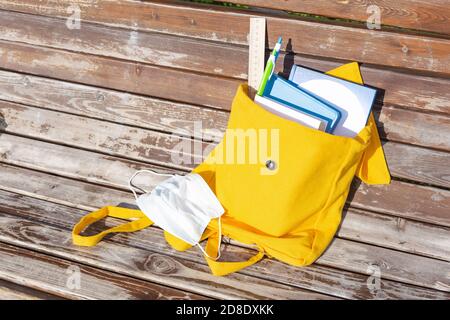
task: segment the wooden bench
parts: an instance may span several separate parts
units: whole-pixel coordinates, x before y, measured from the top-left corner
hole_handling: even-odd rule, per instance
[[[450,7],[440,0],[380,2],[382,30],[369,30],[365,24],[368,15],[366,2],[309,0],[297,1],[238,0],[229,2],[240,6],[186,2],[149,2],[125,0],[97,1],[68,0],[16,1],[0,0],[0,298],[26,298],[215,299],[450,299]],[[269,259],[228,277],[212,277],[199,250],[176,252],[165,243],[161,229],[154,227],[131,234],[114,235],[92,249],[71,245],[71,229],[81,216],[102,206],[134,202],[126,181],[137,168],[152,168],[163,171],[186,172],[196,165],[173,165],[170,161],[174,146],[183,139],[190,143],[204,134],[211,142],[218,142],[227,122],[231,101],[238,84],[247,80],[249,16],[266,16],[268,45],[271,49],[279,35],[291,40],[289,50],[281,55],[277,71],[283,71],[283,63],[298,63],[325,71],[349,61],[361,61],[364,82],[385,91],[375,112],[393,180],[390,186],[368,186],[356,182],[344,213],[345,217],[335,240],[322,257],[311,267],[299,268]],[[226,253],[241,259],[253,250],[236,243],[226,245]],[[81,30],[66,27],[67,17],[77,13],[77,7],[81,15]],[[202,120],[203,134],[194,133],[193,120]],[[81,271],[81,283],[71,282],[77,271]],[[118,223],[115,219],[108,219],[100,228]],[[376,286],[379,274],[381,288]]]

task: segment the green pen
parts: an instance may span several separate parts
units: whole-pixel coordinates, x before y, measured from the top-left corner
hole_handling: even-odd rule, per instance
[[[262,80],[257,93],[260,96],[262,96],[264,92],[267,82],[272,74],[274,70],[275,66],[275,63],[278,57],[281,48],[282,38],[283,37],[279,37],[277,42],[267,62],[264,72]]]

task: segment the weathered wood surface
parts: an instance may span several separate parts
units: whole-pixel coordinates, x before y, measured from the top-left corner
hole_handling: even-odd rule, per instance
[[[428,35],[391,29],[373,31],[340,22],[319,23],[261,11],[255,15],[267,15],[269,48],[280,34],[291,40],[278,61],[277,70],[287,70],[293,62],[326,71],[350,59],[368,63],[361,68],[367,84],[386,90],[379,98],[376,114],[388,162],[394,180],[390,186],[368,186],[354,182],[340,230],[329,248],[313,267],[297,268],[269,259],[224,279],[211,276],[199,250],[177,252],[166,246],[161,229],[154,227],[132,234],[115,235],[94,248],[81,248],[70,245],[70,228],[87,210],[118,203],[135,203],[126,188],[127,179],[137,168],[150,167],[159,171],[186,172],[202,160],[201,150],[212,146],[220,140],[227,123],[228,113],[237,85],[247,79],[248,18],[255,12],[188,3],[156,3],[125,0],[69,1],[44,0],[39,2],[0,0],[0,163],[0,242],[0,255],[5,264],[0,267],[0,281],[7,280],[0,296],[37,297],[32,288],[69,298],[100,298],[110,296],[137,298],[197,298],[196,294],[218,298],[295,298],[299,299],[348,298],[405,298],[448,299],[450,290],[450,190],[450,121],[450,55],[450,40],[442,26],[447,24],[440,0],[425,4],[422,0],[416,1],[402,17],[394,10],[402,4],[378,3],[389,21],[399,21],[396,25],[421,24],[420,30],[437,31],[442,35]],[[60,274],[74,260],[91,278],[85,292],[71,293],[59,283],[60,276],[47,281],[41,274]],[[68,6],[76,4],[81,8],[82,30],[65,28]],[[254,251],[233,241],[226,247],[225,256],[243,259]],[[374,293],[367,285],[368,277],[375,266],[381,270],[382,288]],[[180,140],[192,148],[183,152],[195,163],[174,163],[173,159]],[[307,0],[302,6],[316,12],[324,4]],[[154,187],[161,179],[142,177],[139,182]],[[258,0],[253,5],[278,7],[281,3]],[[348,8],[350,4],[334,2],[326,11],[336,7]],[[119,223],[118,219],[108,219],[101,228]],[[293,1],[286,1],[283,8],[299,8]],[[202,121],[202,130],[196,130],[194,120]],[[28,265],[41,268],[20,268],[26,259]],[[368,3],[358,3],[357,8],[365,7]],[[203,136],[208,142],[197,143]],[[362,14],[356,8],[351,14]],[[418,15],[413,23],[411,14]]]
[[[419,285],[444,290],[447,276],[444,270],[450,265],[446,262],[391,250],[340,239],[336,239],[319,261],[345,270],[356,271],[365,274],[367,270],[367,264],[374,263],[379,264],[385,278]],[[54,201],[55,198],[63,196],[61,203],[68,205],[72,202],[77,202],[73,205],[79,208],[80,199],[73,201],[73,194],[81,194],[73,189],[76,183],[80,184],[80,190],[89,190],[93,193],[88,194],[92,208],[88,205],[83,208],[92,210],[105,204],[130,203],[132,197],[127,193],[123,192],[120,198],[120,191],[116,191],[116,196],[106,188],[98,186],[85,186],[80,182],[68,181],[66,183],[57,177],[52,177],[52,181],[45,181],[45,174],[30,176],[34,173],[23,169],[11,169],[19,171],[15,173],[8,173],[7,167],[1,166],[5,176],[12,176],[20,181],[20,171],[27,177],[31,188],[38,191],[33,193],[26,190],[24,194],[40,197],[45,200]],[[109,202],[98,203],[95,199],[97,193],[103,190],[109,194],[100,194],[101,199],[110,198]],[[7,189],[16,193],[25,188],[18,185],[12,187],[13,180]],[[70,194],[61,194],[68,191],[66,185],[70,187]],[[40,191],[47,192],[43,197],[39,196]],[[160,245],[167,250],[163,240]],[[0,182],[3,189],[6,183]],[[128,239],[135,235],[129,234]],[[51,190],[52,196],[46,190]],[[397,232],[404,232],[404,230],[397,230]],[[418,270],[420,275],[415,275]],[[142,235],[138,238],[142,241]],[[442,245],[446,243],[444,238]],[[440,264],[442,269],[437,268]]]
[[[25,246],[31,249],[88,265],[101,269],[111,271],[183,290],[187,290],[220,299],[331,299],[331,297],[289,286],[240,274],[227,277],[215,277],[211,275],[206,263],[193,262],[188,260],[158,252],[150,248],[144,250],[133,247],[126,241],[118,242],[104,241],[102,245],[91,248],[79,247],[71,244],[71,231],[40,224],[29,220],[4,214],[0,214],[1,241],[14,245]]]
[[[442,116],[435,114],[427,114],[394,108],[383,108],[378,115],[378,125],[381,130],[380,135],[389,140],[439,149],[446,151],[450,151],[450,116]]]
[[[134,45],[134,52],[129,44],[130,40],[125,37],[121,43],[120,38],[106,35],[99,38],[99,34],[89,35],[89,24],[80,32],[69,31],[60,21],[49,23],[44,27],[39,25],[29,30],[25,22],[14,23],[17,17],[0,12],[6,18],[4,23],[0,20],[1,39],[56,48],[60,48],[89,54],[93,52],[100,56],[124,59],[142,64],[142,55]],[[421,76],[390,70],[379,69],[368,66],[363,66],[362,71],[366,82],[385,91],[384,103],[391,105],[400,105],[404,107],[446,112],[450,112],[448,101],[450,94],[447,89],[450,84],[448,79]],[[165,66],[222,75],[232,75],[238,72],[240,78],[246,78],[247,66],[247,50],[240,47],[223,44],[228,52],[225,56],[217,56],[215,52],[210,49],[211,43],[197,40],[189,40],[197,43],[194,47],[198,47],[203,56],[214,56],[214,61],[195,62],[195,59],[180,64],[177,59],[166,62],[149,61],[156,65]],[[277,69],[283,71],[283,63],[293,63],[304,64],[325,71],[335,67],[342,63],[320,60],[297,55],[289,55],[286,59],[281,54]],[[49,56],[44,59],[52,61],[54,57],[59,58],[52,64],[59,63],[60,67],[70,64],[75,59],[83,62],[72,66],[72,68],[81,68],[80,73],[89,73],[88,66],[93,69],[91,61],[85,57],[73,58],[72,54],[63,59],[64,55],[51,55],[56,51],[45,51]],[[232,96],[222,105],[220,97],[226,94],[234,94],[227,91],[227,82],[224,82],[216,88],[217,93],[209,92],[204,93],[215,95],[219,107],[227,109]],[[170,56],[178,47],[157,51],[160,56]],[[121,74],[127,75],[127,64],[119,64],[115,61],[115,68],[121,67]],[[165,36],[167,41],[175,43],[185,41],[181,37],[174,41],[171,36]],[[39,33],[35,34],[33,30],[43,28],[49,30],[45,34]],[[85,79],[93,82],[94,75],[101,76],[98,72]],[[140,37],[146,37],[147,33],[135,32]],[[106,82],[97,80],[98,86],[103,86]],[[200,95],[194,103],[203,103]],[[101,62],[98,68],[108,69],[101,67],[105,60],[97,60]],[[43,19],[26,16],[28,20]],[[159,96],[168,95],[169,93],[162,91]],[[34,69],[28,66],[28,72],[33,73]],[[105,27],[92,26],[103,31]],[[109,50],[100,50],[107,46]],[[165,98],[173,99],[169,95]],[[125,80],[130,77],[121,77]],[[158,71],[163,73],[165,69]],[[128,53],[125,57],[123,52]],[[35,55],[34,60],[39,57]]]
[[[444,187],[449,188],[450,186],[450,168],[448,164],[450,161],[450,154],[447,152],[441,152],[423,148],[413,147],[408,145],[389,143],[384,143],[383,146],[391,174],[395,176],[411,180]]]
[[[83,299],[144,300],[148,299],[155,300],[174,300],[205,299],[205,297],[187,292],[178,290],[148,282],[85,266],[78,263],[57,258],[1,243],[0,248],[0,257],[2,262],[0,266],[0,278],[19,283],[28,287],[37,288],[68,299]],[[79,276],[79,284],[70,278],[76,271]]]
[[[32,289],[21,285],[6,281],[0,279],[0,300],[58,300],[62,298],[51,295],[41,291]]]
[[[448,54],[449,40],[430,37],[356,28],[283,18],[275,16],[267,16],[269,46],[273,46],[280,33],[287,39],[292,39],[292,47],[295,52],[332,58],[360,61],[368,63],[443,73],[450,73],[450,58]],[[84,20],[116,26],[174,34],[247,45],[250,13],[237,10],[223,9],[213,7],[195,6],[191,3],[184,5],[174,5],[170,3],[154,3],[123,0],[119,1],[98,1],[94,4],[78,1],[66,0],[60,1],[46,0],[38,4],[30,0],[23,1],[19,3],[8,0],[1,0],[0,5],[1,9],[51,16],[67,17],[67,6],[78,4]]]
[[[355,240],[404,251],[437,258],[444,260],[450,260],[449,244],[449,229],[417,222],[406,219],[367,212],[350,208],[345,211],[342,225],[338,235],[343,238]],[[36,197],[50,201],[88,210],[94,210],[107,204],[134,203],[131,193],[127,191],[111,190],[105,187],[93,186],[83,183],[42,174],[36,174],[27,170],[20,170],[1,165],[3,176],[0,181],[0,188]],[[137,183],[145,186],[149,189],[158,183],[160,177],[147,176],[141,177]],[[25,187],[21,187],[19,183],[13,180],[22,177],[28,177],[29,184]],[[76,203],[71,198],[74,193],[78,195]],[[126,188],[125,178],[121,185],[122,190]],[[416,237],[419,229],[422,237]]]
[[[7,126],[5,130],[23,135],[27,135],[65,144],[70,144],[84,148],[96,149],[102,152],[117,154],[124,154],[132,159],[145,160],[153,157],[152,162],[166,164],[176,153],[172,148],[183,141],[191,145],[192,153],[195,146],[190,140],[167,134],[128,127],[113,123],[95,120],[90,118],[100,118],[111,109],[117,110],[117,115],[113,113],[105,117],[108,121],[121,122],[122,114],[132,114],[131,118],[138,120],[131,107],[123,106],[119,99],[118,105],[90,104],[92,97],[72,98],[70,105],[48,103],[49,108],[56,109],[89,117],[88,119],[66,114],[0,101],[0,111]],[[384,145],[389,166],[393,174],[419,181],[439,185],[450,186],[448,169],[449,154],[436,151],[418,149],[408,146],[392,146],[390,141]],[[396,126],[401,124],[408,129],[401,136],[401,140],[407,140],[408,135],[417,137],[424,144],[431,144],[435,147],[450,145],[448,118],[414,114],[403,121],[397,119],[391,120],[392,116],[386,116],[382,125],[388,133],[388,128],[392,128],[392,137],[397,135]],[[205,134],[207,139],[217,140],[223,131],[228,115],[221,112],[214,113],[212,109],[207,112],[199,112],[192,115],[201,121],[205,120]],[[183,117],[184,113],[178,114],[174,112],[169,115],[162,109],[167,105],[163,104],[158,108],[152,108],[153,113],[147,121],[147,126],[151,126],[150,119],[159,118],[157,122],[171,123],[171,127],[180,124],[179,135],[187,135],[195,129],[195,123],[187,124]],[[198,163],[203,155],[195,154],[191,157],[192,163]],[[66,123],[77,123],[75,128],[66,132]],[[211,144],[196,142],[204,148],[211,148]],[[183,164],[178,168],[193,168],[192,164]],[[396,111],[402,114],[411,112],[399,109]],[[218,127],[210,128],[211,122],[216,123]],[[421,123],[417,123],[417,118],[422,119]],[[213,116],[208,121],[206,116]],[[45,105],[43,101],[37,104]],[[422,161],[417,161],[419,156]],[[423,160],[427,161],[425,166]],[[111,98],[112,102],[116,100]]]
[[[121,155],[133,159],[143,160],[151,158],[153,163],[182,168],[188,168],[186,164],[178,164],[172,161],[180,152],[185,153],[186,151],[174,149],[178,144],[193,145],[193,140],[186,138],[148,130],[139,129],[119,124],[80,117],[68,114],[33,108],[18,104],[0,101],[0,112],[3,116],[6,123],[5,131],[9,132],[15,128],[23,128],[22,134],[30,137],[68,144],[81,148],[88,149],[92,148],[98,151],[113,155]],[[200,163],[203,155],[189,154],[192,162]],[[207,147],[207,143],[199,141],[201,150]]]
[[[95,87],[54,80],[46,78],[20,74],[0,70],[0,99],[4,100],[88,117],[171,133],[175,132],[180,135],[191,136],[208,140],[220,141],[228,119],[228,112],[210,109],[188,104],[178,103]],[[201,121],[202,127],[200,133],[194,126],[194,121]]]
[[[162,172],[175,172],[164,167],[151,165],[144,163],[96,153],[84,150],[38,141],[34,141],[26,138],[3,134],[0,138],[0,158],[3,162],[76,179],[121,189],[127,191],[128,178],[139,168],[150,168]],[[352,207],[365,209],[426,222],[450,226],[450,218],[448,214],[448,209],[450,205],[450,191],[440,189],[416,185],[404,182],[394,181],[388,186],[368,186],[364,184],[359,184],[355,181],[349,201]],[[155,176],[138,176],[136,182],[151,188],[161,181],[161,177]],[[96,205],[101,206],[102,202]]]
[[[186,72],[176,69],[166,68],[133,62],[113,59],[85,54],[10,42],[0,41],[0,67],[4,69],[11,69],[16,71],[87,84],[162,98],[213,107],[229,108],[230,102],[241,80],[226,78],[221,78],[204,74]],[[217,88],[221,88],[220,93]]]
[[[0,39],[8,41],[19,42],[86,53],[96,55],[113,57],[118,59],[129,60],[161,66],[172,67],[205,73],[238,78],[246,78],[245,63],[242,59],[247,59],[247,49],[228,44],[220,44],[181,37],[152,33],[147,33],[130,30],[101,26],[83,22],[82,31],[72,30],[66,27],[66,19],[57,19],[18,13],[0,11]],[[234,61],[236,62],[224,65],[218,61]]]
[[[381,17],[381,21],[383,25],[398,26],[398,27],[421,30],[445,34],[450,34],[450,8],[446,0],[426,0],[410,1],[406,0],[388,1],[368,1],[354,0],[344,1],[334,0],[330,1],[324,0],[301,0],[303,1],[289,0],[228,0],[227,2],[265,8],[306,13],[328,17],[354,20],[358,20],[365,23],[372,13],[368,11],[369,6],[374,5],[378,6]]]
[[[0,71],[0,99],[12,101],[106,120],[169,132],[176,132],[182,134],[200,136],[194,129],[194,121],[201,121],[203,130],[201,133],[206,140],[213,139],[217,142],[221,137],[228,118],[228,113],[202,108],[195,106],[170,102],[163,100],[148,98],[115,91],[52,80],[39,77],[29,76],[4,71]],[[389,107],[384,107],[381,112],[379,122],[382,133],[390,139],[405,142],[445,149],[449,149],[450,142],[448,128],[449,117],[433,114],[427,114]]]
[[[215,85],[217,89],[222,86],[218,82],[224,82],[222,88],[229,92],[233,91],[226,103],[228,109],[238,83],[237,80],[218,78],[213,79],[217,83],[209,83],[210,76],[187,73],[179,74],[177,80],[171,79],[162,79],[158,77],[170,77],[170,73],[182,73],[176,70],[172,71],[155,70],[150,77],[140,74],[133,73],[130,78],[130,70],[123,70],[123,77],[118,77],[118,69],[112,66],[103,58],[83,55],[74,64],[74,53],[57,51],[56,53],[51,49],[32,47],[26,50],[21,45],[5,43],[0,46],[0,64],[7,68],[12,68],[18,71],[43,74],[68,80],[103,86],[109,86],[113,88],[122,90],[129,87],[131,91],[136,90],[140,93],[145,93],[161,97],[180,100],[191,103],[198,97],[205,97],[206,104],[210,103],[212,96],[216,97],[218,102],[213,105],[220,108],[224,107],[223,100],[219,91],[208,86]],[[449,116],[426,115],[411,111],[407,111],[396,108],[383,108],[379,117],[378,125],[382,134],[392,140],[447,150],[450,150]],[[225,123],[227,114],[223,113],[218,113],[219,122]],[[185,83],[189,79],[193,81],[199,81],[194,84],[198,91]],[[108,61],[113,64],[118,64],[130,66],[130,62],[115,61]],[[23,51],[13,50],[14,54],[4,48],[5,46],[18,48]],[[31,87],[31,82],[22,79],[22,86]],[[154,69],[158,67],[143,65],[142,70]],[[172,90],[179,86],[187,89],[181,90]],[[115,72],[108,77],[104,73],[105,69],[108,73]],[[160,83],[160,85],[152,85],[149,81]],[[96,100],[101,99],[101,95],[97,93]],[[232,87],[226,86],[233,81]],[[137,77],[142,77],[142,81],[138,81]],[[79,66],[84,70],[77,70]],[[182,92],[188,95],[183,97]],[[101,67],[96,63],[102,63]],[[162,90],[157,86],[163,86]],[[198,92],[204,92],[204,96]],[[38,56],[43,53],[45,56]],[[83,59],[87,64],[82,63]],[[92,82],[89,78],[94,78]],[[34,56],[33,51],[38,57]]]
[[[241,272],[248,274],[315,290],[346,298],[429,298],[433,299],[449,296],[445,293],[428,289],[392,282],[383,278],[381,282],[382,290],[375,292],[371,292],[366,284],[367,277],[362,275],[349,273],[341,270],[327,268],[316,265],[304,268],[292,267],[271,259],[264,259],[262,262]],[[58,226],[59,238],[65,233],[60,228],[70,230],[71,226],[84,212],[44,201],[9,193],[2,192],[1,197],[8,211],[21,219],[9,218],[10,213],[2,215],[6,221],[17,221],[17,226],[9,228],[7,235],[8,241],[14,241],[24,237],[17,234],[25,235],[29,240],[24,240],[27,246],[32,246],[37,250],[45,250],[44,243],[32,238],[43,227],[37,227],[43,224],[47,225]],[[161,230],[154,228],[149,228],[138,233],[126,234],[118,234],[108,240],[103,242],[101,246],[92,249],[88,257],[92,258],[93,254],[109,246],[109,242],[124,243],[129,247],[145,249],[180,258],[184,261],[198,261],[203,258],[199,250],[193,249],[183,252],[176,252],[172,250],[167,250]],[[49,229],[41,234],[49,235],[45,243],[52,242],[51,247],[47,249],[59,255],[61,249],[67,252],[68,248],[62,248],[64,241],[58,241],[55,249],[56,240],[52,240],[56,231],[49,227],[44,228]],[[250,252],[245,248],[227,245],[224,251],[224,255],[229,255],[243,259]],[[117,224],[116,219],[107,218],[104,227]],[[23,224],[23,219],[30,220]],[[92,232],[99,229],[93,227]],[[114,263],[109,268],[118,264]],[[29,231],[35,228],[39,230]],[[31,221],[37,221],[37,224]]]

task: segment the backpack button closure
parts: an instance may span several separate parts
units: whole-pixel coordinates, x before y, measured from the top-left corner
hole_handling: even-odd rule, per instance
[[[267,160],[265,164],[267,169],[271,170],[275,170],[276,168],[276,163],[272,160]]]

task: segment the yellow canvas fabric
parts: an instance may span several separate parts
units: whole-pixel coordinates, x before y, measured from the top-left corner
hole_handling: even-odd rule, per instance
[[[357,174],[365,183],[390,183],[390,178],[373,116],[371,116],[367,126],[354,138],[336,136],[300,125],[272,114],[253,102],[247,95],[247,85],[240,85],[233,102],[227,130],[222,141],[217,145],[204,162],[193,170],[203,177],[218,198],[225,210],[222,220],[222,234],[243,243],[256,245],[260,250],[255,255],[246,261],[234,262],[215,261],[205,256],[213,275],[224,275],[237,271],[258,261],[266,255],[296,266],[304,266],[313,263],[322,253],[330,243],[341,221],[341,213],[347,197],[353,177]],[[232,142],[236,129],[245,132],[250,129],[274,130],[278,132],[278,152],[275,160],[269,152],[267,158],[239,163],[226,160],[230,153],[238,154],[239,144]],[[362,84],[358,63],[351,63],[329,72],[329,74]],[[202,238],[207,239],[206,252],[213,257],[217,255],[218,219],[211,221]],[[191,246],[166,232],[165,237],[168,243],[177,250],[186,250]],[[277,168],[271,172],[267,172],[266,160],[274,160]],[[243,148],[246,161],[250,158],[249,143]],[[74,236],[81,237],[78,233],[88,225],[86,223],[78,226]],[[269,151],[273,142],[268,138]],[[78,244],[87,244],[77,238]]]

